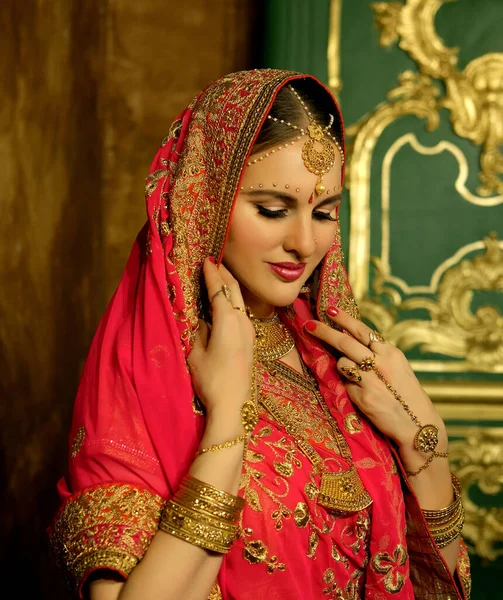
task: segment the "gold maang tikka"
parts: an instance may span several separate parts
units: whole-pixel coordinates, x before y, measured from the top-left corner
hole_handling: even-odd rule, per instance
[[[344,152],[339,142],[330,132],[334,119],[333,115],[330,115],[329,124],[323,128],[316,122],[307,106],[293,86],[288,85],[288,89],[293,93],[306,113],[310,122],[307,131],[283,119],[279,119],[269,114],[267,118],[277,123],[283,124],[299,132],[299,135],[291,142],[278,147],[278,151],[290,144],[294,144],[303,136],[308,135],[309,139],[303,144],[302,151],[302,159],[308,171],[318,176],[317,182],[315,186],[316,195],[322,194],[326,189],[323,179],[323,175],[330,171],[334,165],[335,161],[335,152],[331,140],[338,149],[341,157],[341,164],[344,164]],[[272,150],[248,162],[247,166],[253,165],[274,153],[276,150]],[[312,204],[312,198],[308,201]]]

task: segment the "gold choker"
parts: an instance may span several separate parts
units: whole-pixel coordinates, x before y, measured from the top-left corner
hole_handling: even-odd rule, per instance
[[[273,317],[266,319],[259,319],[251,315],[250,318],[255,330],[256,338],[256,353],[258,361],[270,361],[279,359],[286,355],[295,347],[295,343],[291,334],[287,328],[282,322],[276,312]]]

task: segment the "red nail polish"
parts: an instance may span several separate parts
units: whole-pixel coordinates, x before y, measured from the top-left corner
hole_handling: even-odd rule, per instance
[[[210,256],[209,259],[210,262],[215,265],[216,263],[216,261],[214,257]]]
[[[336,308],[332,306],[329,306],[326,311],[329,316],[331,317],[335,317],[339,314],[339,310]]]
[[[313,321],[307,321],[305,324],[305,328],[309,331],[313,332],[316,328],[316,323]]]

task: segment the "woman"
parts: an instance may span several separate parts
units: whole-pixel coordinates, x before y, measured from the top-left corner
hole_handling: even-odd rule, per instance
[[[467,598],[469,581],[467,554],[458,537],[464,515],[456,482],[450,480],[445,426],[401,353],[359,320],[344,269],[337,218],[344,176],[344,136],[339,109],[328,91],[312,76],[273,70],[258,70],[228,75],[200,94],[174,123],[153,163],[146,187],[148,222],[137,239],[122,279],[96,334],[79,388],[72,427],[69,473],[59,486],[63,504],[51,529],[51,542],[77,593],[92,600],[183,599],[444,598]]]

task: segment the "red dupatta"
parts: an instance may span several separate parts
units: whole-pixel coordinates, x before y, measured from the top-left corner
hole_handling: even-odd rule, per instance
[[[88,356],[77,395],[70,438],[71,446],[68,476],[58,484],[63,504],[51,529],[53,548],[78,588],[95,568],[111,568],[126,576],[142,556],[156,531],[161,503],[175,491],[191,464],[205,424],[195,398],[186,364],[205,299],[201,283],[202,263],[207,256],[222,257],[233,205],[243,171],[254,142],[279,89],[289,81],[312,76],[276,70],[257,70],[232,74],[217,81],[198,96],[176,120],[153,161],[146,185],[147,224],[138,235],[119,286],[101,321]],[[387,442],[365,421],[363,435],[347,439],[356,465],[373,499],[371,558],[375,562],[367,577],[368,597],[413,597],[405,539],[405,512],[398,477],[391,481],[392,457]],[[321,392],[339,424],[355,412],[336,371],[335,360],[301,333],[304,321],[312,316],[306,302],[296,302],[297,316],[288,323],[296,333],[299,350],[318,380]],[[342,261],[340,243],[337,239],[322,263],[316,305],[319,319],[326,321],[325,310],[330,303],[355,314],[356,310]],[[379,502],[383,481],[392,503]],[[452,578],[444,572],[444,583],[454,595]]]

